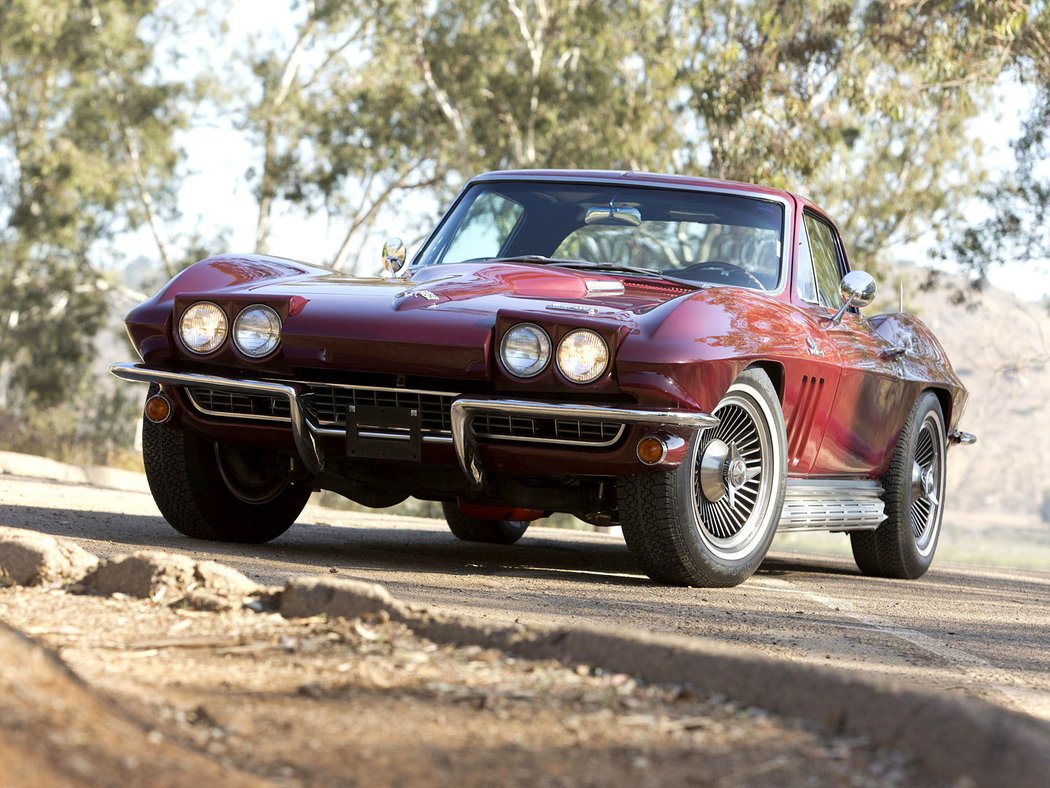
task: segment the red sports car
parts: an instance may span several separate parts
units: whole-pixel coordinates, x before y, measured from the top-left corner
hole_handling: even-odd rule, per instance
[[[353,277],[285,259],[248,255],[213,256],[186,269],[127,317],[127,328],[143,362],[114,365],[117,377],[151,383],[143,425],[144,463],[153,495],[166,520],[181,533],[203,539],[264,543],[289,529],[314,489],[331,490],[370,507],[390,507],[409,496],[441,502],[452,533],[464,540],[513,544],[533,520],[561,511],[600,525],[621,525],[627,545],[651,579],[672,584],[723,586],[741,583],[757,569],[778,529],[848,531],[859,568],[869,575],[917,578],[931,565],[943,518],[947,447],[975,439],[958,429],[967,395],[938,341],[918,319],[899,312],[868,318],[859,312],[876,296],[873,277],[850,269],[845,247],[833,223],[816,205],[792,193],[738,183],[628,172],[519,171],[487,173],[471,180],[408,265],[400,240],[385,244],[385,277]]]

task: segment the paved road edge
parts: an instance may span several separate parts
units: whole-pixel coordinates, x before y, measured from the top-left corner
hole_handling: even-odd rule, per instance
[[[45,457],[12,452],[0,451],[0,474],[74,484],[88,484],[102,488],[128,492],[150,492],[145,474],[136,472],[101,466],[84,466],[65,463]]]

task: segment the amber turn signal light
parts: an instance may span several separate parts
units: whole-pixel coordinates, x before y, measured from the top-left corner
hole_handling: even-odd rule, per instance
[[[171,417],[171,404],[165,396],[157,394],[148,398],[144,407],[144,412],[147,419],[153,423],[158,424],[166,422]]]
[[[655,465],[663,462],[667,455],[667,446],[662,440],[654,436],[646,436],[641,439],[637,446],[636,453],[638,458],[643,464],[650,465]]]

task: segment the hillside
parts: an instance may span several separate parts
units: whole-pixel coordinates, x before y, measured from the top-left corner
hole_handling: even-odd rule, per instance
[[[1004,290],[990,289],[981,296],[979,305],[971,309],[951,304],[945,290],[922,293],[914,284],[920,277],[916,271],[905,271],[906,305],[934,330],[971,395],[961,427],[978,435],[977,445],[951,450],[949,468],[949,502],[953,512],[997,513],[1037,518],[1044,494],[1050,494],[1050,407],[1046,398],[1050,388],[1050,313],[1044,306],[1017,298]]]

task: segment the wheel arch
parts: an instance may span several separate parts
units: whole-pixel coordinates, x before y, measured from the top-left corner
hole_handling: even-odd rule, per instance
[[[945,430],[948,431],[952,422],[951,418],[953,402],[951,394],[945,389],[935,386],[931,386],[924,389],[922,393],[931,392],[936,396],[940,405],[944,422]]]
[[[760,360],[750,364],[746,369],[759,369],[765,372],[770,379],[781,405],[783,405],[784,397],[784,382],[785,378],[784,367],[780,362],[769,360]]]

